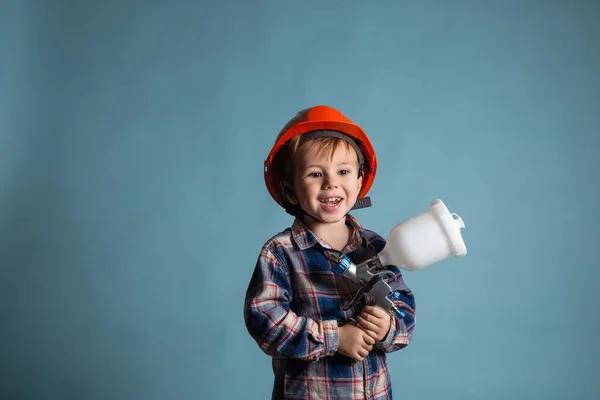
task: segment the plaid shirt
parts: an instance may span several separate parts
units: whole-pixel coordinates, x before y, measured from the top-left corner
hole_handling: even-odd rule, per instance
[[[392,392],[386,354],[406,347],[412,336],[415,318],[415,303],[413,294],[404,283],[400,269],[395,266],[387,266],[396,276],[393,288],[401,293],[400,301],[394,303],[407,314],[403,319],[394,316],[388,336],[375,345],[369,355],[361,362],[355,362],[338,352],[338,327],[354,319],[371,297],[366,294],[351,310],[343,311],[341,306],[355,294],[359,286],[347,278],[333,273],[334,262],[328,256],[345,254],[358,264],[376,255],[385,245],[385,240],[375,233],[363,228],[354,217],[348,215],[345,223],[353,229],[350,241],[340,253],[316,236],[297,218],[292,227],[272,237],[263,247],[247,291],[244,312],[247,329],[263,351],[271,357],[275,378],[272,399],[392,399]]]

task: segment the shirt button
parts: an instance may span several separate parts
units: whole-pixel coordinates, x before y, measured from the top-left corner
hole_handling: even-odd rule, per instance
[[[369,389],[368,388],[366,392],[367,394],[368,395],[370,396],[371,393]]]

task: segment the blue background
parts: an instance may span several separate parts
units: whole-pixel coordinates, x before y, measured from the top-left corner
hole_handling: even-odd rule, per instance
[[[434,399],[591,399],[600,397],[600,335],[598,242],[600,179],[600,3],[593,1],[302,1],[102,1],[2,1],[0,4],[0,399],[266,399],[273,384],[269,361],[247,334],[242,317],[243,297],[262,243],[292,221],[269,197],[262,178],[263,162],[281,126],[301,108],[321,103],[337,107],[367,131],[378,153],[380,169],[371,192],[374,207],[354,212],[365,226],[386,236],[393,225],[428,208],[431,201],[440,197],[468,226],[462,231],[470,253],[465,258],[446,260],[425,270],[405,274],[406,282],[416,294],[418,311],[414,342],[389,358],[397,398]]]

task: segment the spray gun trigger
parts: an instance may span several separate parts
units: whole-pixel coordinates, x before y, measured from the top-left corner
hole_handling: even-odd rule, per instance
[[[356,303],[364,294],[369,292],[373,288],[376,283],[383,278],[379,275],[374,275],[371,279],[362,286],[360,288],[349,302],[348,304],[342,306],[342,310],[346,311],[353,307]]]

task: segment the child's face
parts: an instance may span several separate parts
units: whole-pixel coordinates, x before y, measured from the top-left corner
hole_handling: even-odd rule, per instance
[[[297,198],[304,211],[325,223],[332,223],[339,222],[350,210],[354,206],[362,184],[362,176],[358,178],[359,168],[357,156],[354,150],[344,145],[340,145],[335,150],[332,157],[326,152],[318,152],[313,146],[307,145],[297,151],[294,185]]]

